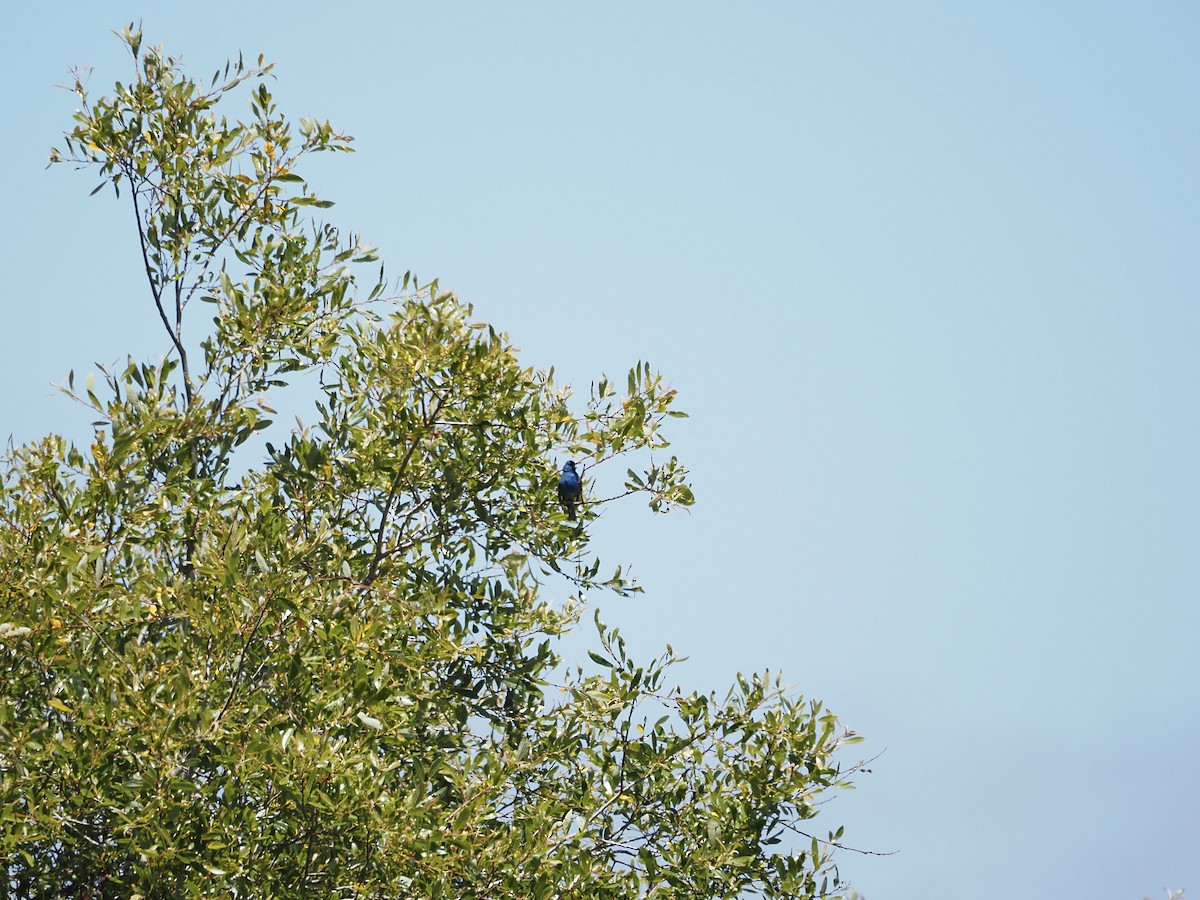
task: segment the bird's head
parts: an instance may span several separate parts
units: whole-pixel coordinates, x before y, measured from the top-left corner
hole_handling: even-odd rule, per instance
[[[574,461],[569,461],[564,464],[563,471],[566,472],[570,472],[574,474],[576,471],[576,465]]]

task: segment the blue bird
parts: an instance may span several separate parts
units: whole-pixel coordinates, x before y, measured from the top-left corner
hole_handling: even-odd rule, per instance
[[[572,521],[576,520],[575,508],[577,503],[582,497],[582,483],[579,475],[576,470],[574,461],[569,461],[563,466],[562,475],[557,487],[557,497],[567,511],[568,519]]]

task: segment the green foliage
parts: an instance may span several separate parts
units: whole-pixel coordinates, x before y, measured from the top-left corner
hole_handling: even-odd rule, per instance
[[[692,503],[685,467],[661,456],[676,394],[646,363],[632,368],[622,397],[602,378],[580,410],[551,374],[522,366],[510,342],[435,283],[360,277],[375,251],[304,215],[327,205],[296,171],[304,155],[350,150],[350,140],[327,124],[301,119],[295,133],[266,88],[271,66],[230,63],[204,89],[158,48],[143,52],[140,33],[126,29],[137,78],[94,103],[79,80],[76,125],[52,160],[96,169],[134,208],[148,291],[173,348],[166,361],[119,366],[64,390],[91,410],[98,428],[86,451],[56,436],[12,450],[4,461],[0,540],[0,847],[10,891],[22,896],[666,897],[823,897],[839,890],[831,853],[841,828],[820,839],[804,828],[825,789],[845,782],[834,751],[857,740],[818,705],[791,696],[772,675],[742,676],[724,698],[669,686],[674,651],[644,663],[629,659],[621,636],[596,620],[599,642],[585,667],[562,666],[554,640],[576,623],[586,590],[637,591],[620,570],[606,576],[589,545],[589,525],[607,503],[641,495],[655,512]],[[259,466],[252,436],[272,424],[268,391],[285,391],[305,371],[320,379],[313,426],[298,429]],[[568,524],[553,494],[558,461],[569,455],[590,463],[579,525]],[[614,458],[637,460],[612,498],[595,493]],[[250,119],[231,122],[215,108],[237,90],[249,90]],[[210,311],[212,327],[197,334],[196,310]]]

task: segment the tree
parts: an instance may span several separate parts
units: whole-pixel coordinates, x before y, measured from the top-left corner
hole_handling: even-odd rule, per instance
[[[791,695],[772,674],[742,676],[724,698],[668,685],[675,653],[636,663],[618,633],[596,619],[597,641],[585,665],[563,666],[554,641],[579,621],[586,590],[638,591],[620,569],[607,576],[589,546],[589,525],[605,503],[643,497],[655,513],[693,502],[685,467],[663,455],[676,392],[645,363],[632,367],[623,396],[601,377],[582,406],[546,372],[522,366],[510,342],[452,294],[404,275],[392,287],[370,246],[305,216],[327,207],[298,171],[308,154],[349,151],[351,140],[324,121],[285,119],[268,92],[269,64],[227,63],[206,88],[131,27],[124,30],[137,76],[97,101],[75,77],[81,108],[54,161],[92,169],[133,209],[148,293],[171,344],[165,359],[114,366],[63,387],[96,418],[90,449],[51,435],[5,456],[0,539],[0,772],[8,889],[21,896],[641,897],[828,896],[839,889],[832,853],[842,829],[818,837],[807,825],[824,790],[847,781],[835,751],[857,739],[816,703]],[[276,447],[250,439],[271,425],[270,392],[303,391],[316,378],[313,420]],[[589,493],[570,524],[554,496],[558,464],[568,456],[588,462]],[[231,122],[216,107],[239,91],[249,91],[250,118]],[[616,458],[632,461],[614,497],[596,494]]]

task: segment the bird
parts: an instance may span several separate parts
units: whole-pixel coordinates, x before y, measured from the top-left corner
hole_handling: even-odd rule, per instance
[[[582,497],[582,483],[579,475],[576,470],[574,461],[569,461],[564,464],[561,477],[557,487],[557,495],[567,512],[568,519],[572,521],[576,520],[575,506]]]

